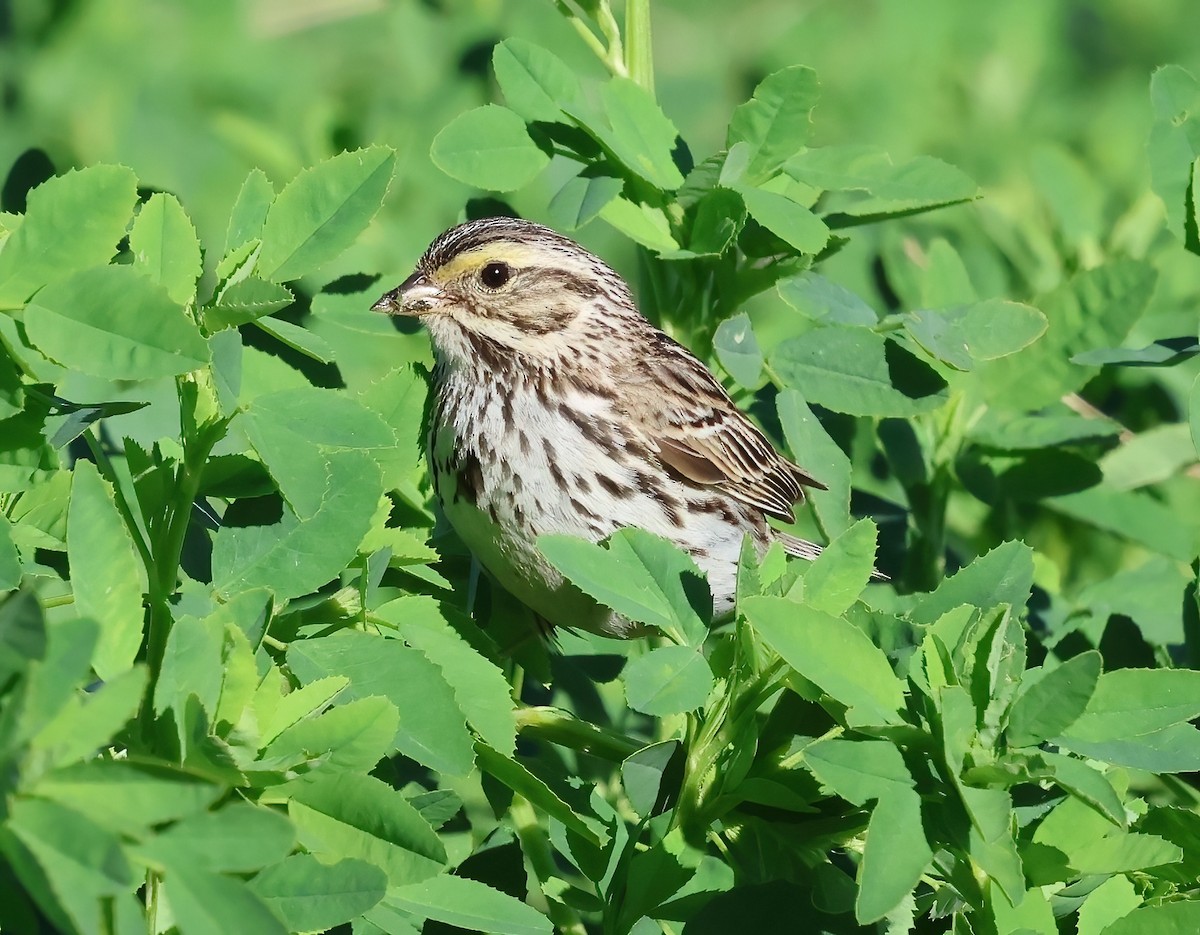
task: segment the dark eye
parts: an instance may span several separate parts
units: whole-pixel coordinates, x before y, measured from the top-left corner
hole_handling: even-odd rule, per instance
[[[490,289],[498,289],[505,285],[511,277],[511,268],[505,263],[496,261],[486,264],[480,272],[480,279],[484,286]]]

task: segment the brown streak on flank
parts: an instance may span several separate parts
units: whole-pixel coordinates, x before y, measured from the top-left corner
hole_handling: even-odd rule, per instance
[[[484,482],[480,463],[477,457],[471,452],[466,452],[460,461],[455,476],[456,489],[454,495],[455,502],[461,496],[473,505],[477,505],[484,488]]]

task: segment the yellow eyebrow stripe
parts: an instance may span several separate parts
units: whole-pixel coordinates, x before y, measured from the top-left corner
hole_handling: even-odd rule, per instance
[[[470,249],[458,255],[434,272],[435,280],[446,282],[456,279],[490,261],[501,261],[517,268],[536,261],[540,251],[525,244],[501,241]]]

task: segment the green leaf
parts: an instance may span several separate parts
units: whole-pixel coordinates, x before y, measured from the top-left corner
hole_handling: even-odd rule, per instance
[[[669,258],[717,257],[724,254],[733,244],[744,226],[747,214],[744,201],[741,195],[731,189],[716,187],[705,193],[690,212],[690,222],[687,239],[687,249]]]
[[[209,332],[215,332],[255,321],[289,305],[295,300],[292,292],[284,286],[254,277],[248,277],[232,284],[222,292],[213,304],[205,307],[202,312],[204,325]]]
[[[195,229],[179,201],[172,195],[156,192],[142,207],[130,231],[130,248],[134,258],[134,268],[164,287],[172,301],[184,307],[195,297],[196,283],[202,271],[200,244]]]
[[[851,710],[847,716],[859,723],[900,724],[899,710],[904,702],[904,684],[894,673],[885,655],[862,631],[847,621],[783,598],[751,597],[746,600],[742,609],[754,629],[793,669]]]
[[[173,708],[177,715],[177,725],[182,725],[182,713],[190,696],[194,696],[211,721],[214,717],[220,693],[222,671],[221,652],[223,637],[222,628],[214,622],[184,615],[175,621],[168,635],[161,664],[160,674],[155,684],[154,711],[159,714]]]
[[[275,198],[274,187],[265,173],[260,168],[253,168],[240,188],[232,209],[226,233],[223,254],[227,256],[236,249],[252,241],[260,239],[268,212]]]
[[[612,134],[603,134],[600,140],[626,168],[660,190],[674,190],[683,184],[683,177],[672,158],[678,132],[648,91],[629,78],[615,77],[602,86],[601,97]]]
[[[376,616],[393,623],[399,636],[440,668],[442,675],[453,690],[455,699],[468,722],[486,743],[504,755],[512,755],[515,745],[515,703],[512,696],[512,688],[499,668],[472,648],[444,618],[436,602],[426,597],[406,596],[383,605],[375,611]]]
[[[320,777],[308,778],[289,786],[288,812],[294,824],[299,843],[316,857],[329,861],[349,858],[365,860],[384,869],[391,887],[419,881],[439,873],[447,862],[444,846],[428,823],[401,794],[377,778],[357,773],[333,773]]]
[[[838,535],[803,572],[803,601],[813,608],[839,617],[853,605],[866,586],[872,575],[876,550],[877,528],[871,519],[862,519]]]
[[[1024,542],[1013,540],[1002,544],[943,581],[934,591],[922,596],[909,615],[915,623],[930,624],[955,607],[967,604],[986,610],[1005,604],[1018,608],[1025,607],[1032,586],[1034,571],[1032,550]]]
[[[1193,383],[1189,394],[1188,405],[1190,432],[1194,448],[1200,455],[1200,375]]]
[[[748,143],[749,151],[745,173],[751,184],[766,179],[807,143],[811,129],[811,113],[819,98],[819,84],[816,72],[805,66],[792,66],[773,73],[758,84],[750,100],[736,108],[729,123],[726,148],[730,149],[739,142]]]
[[[65,278],[76,272],[107,263],[114,255],[118,241],[123,237],[136,202],[136,178],[131,170],[122,166],[93,166],[47,180],[29,193],[23,223],[4,241],[0,256],[0,308],[18,308],[45,284]]]
[[[1200,730],[1184,724],[1177,724],[1158,731],[1124,739],[1118,738],[1095,741],[1077,739],[1069,735],[1054,738],[1057,745],[1078,754],[1112,764],[1151,772],[1168,773],[1200,771]]]
[[[1113,876],[1106,880],[1088,894],[1087,899],[1078,911],[1076,935],[1099,935],[1117,920],[1127,915],[1141,904],[1141,898],[1132,882],[1126,876]],[[1144,935],[1159,931],[1152,927],[1141,930]]]
[[[301,720],[282,731],[263,753],[263,760],[269,764],[278,763],[287,768],[319,758],[321,767],[352,771],[369,772],[393,747],[399,724],[399,715],[395,705],[385,698],[370,696],[337,705],[317,716]]]
[[[497,44],[491,53],[494,72],[508,106],[527,121],[565,122],[561,104],[575,104],[582,98],[582,86],[572,69],[556,56],[542,47],[519,38],[509,38]]]
[[[608,548],[570,536],[548,535],[539,537],[538,546],[552,565],[585,593],[630,620],[666,630],[677,630],[695,644],[702,641],[707,631],[705,623],[692,603],[703,599],[695,585],[703,580],[699,570],[688,556],[666,540],[639,529],[620,529],[609,539]]]
[[[817,254],[828,243],[829,231],[824,222],[804,206],[782,194],[755,188],[740,187],[738,191],[750,216],[757,222],[801,254]]]
[[[599,212],[599,216],[616,229],[647,248],[666,254],[679,252],[679,245],[672,235],[670,223],[662,209],[646,204],[633,202],[624,197],[616,197],[609,201]]]
[[[270,206],[261,234],[262,244],[256,267],[260,277],[276,282],[294,280],[335,258],[355,241],[379,209],[390,185],[395,165],[395,154],[388,146],[373,146],[364,149],[342,153],[300,173],[283,190]]]
[[[22,575],[22,570],[20,557],[13,539],[12,525],[6,516],[0,513],[0,592],[14,590],[20,586]]]
[[[143,845],[142,852],[168,867],[168,875],[175,870],[198,869],[239,873],[252,872],[281,860],[291,851],[295,841],[295,835],[291,824],[284,815],[268,808],[236,801],[216,811],[202,813],[178,822],[158,834]]]
[[[794,459],[826,486],[827,490],[809,489],[806,493],[806,499],[812,506],[825,532],[829,535],[838,535],[850,527],[850,512],[851,466],[848,457],[831,437],[811,410],[802,395],[794,390],[786,389],[779,393],[776,405],[786,441]]]
[[[383,489],[378,466],[366,452],[347,450],[326,454],[325,486],[318,507],[302,520],[286,506],[281,521],[270,526],[222,527],[214,537],[212,561],[214,589],[226,596],[249,588],[264,587],[280,599],[307,594],[334,578],[354,557],[358,544],[369,529]]]
[[[183,935],[221,935],[236,931],[254,932],[263,935],[286,935],[286,928],[259,897],[241,880],[192,867],[174,868],[165,878],[165,892],[177,924]]]
[[[95,691],[74,695],[58,714],[32,741],[32,747],[45,754],[47,764],[56,766],[91,757],[99,750],[107,746],[112,739],[137,713],[148,677],[144,666],[136,666],[108,680]]]
[[[1182,859],[1182,850],[1174,844],[1154,835],[1135,833],[1113,833],[1095,842],[1085,850],[1073,856],[1071,863],[1073,869],[1084,875],[1103,875],[1133,871],[1178,862]]]
[[[498,935],[551,935],[553,928],[549,919],[519,900],[473,879],[443,875],[418,883],[391,889],[385,899],[386,904],[413,914],[472,931],[494,933]]]
[[[1016,353],[1034,342],[1047,330],[1046,317],[1034,307],[1001,300],[988,300],[968,306],[937,311],[917,310],[904,315],[905,328],[911,337],[933,356],[955,368],[964,371],[972,369],[976,361],[993,360]]]
[[[665,774],[672,759],[681,746],[679,740],[668,740],[648,745],[625,759],[621,766],[621,783],[631,807],[639,816],[646,817],[651,815],[659,799]]]
[[[387,890],[388,877],[379,866],[362,860],[347,858],[328,865],[307,854],[296,854],[262,871],[249,882],[250,889],[266,902],[284,921],[290,930],[306,932],[324,931],[351,921],[380,902]]]
[[[1117,826],[1124,828],[1126,819],[1124,807],[1119,796],[1109,781],[1104,775],[1081,760],[1062,754],[1043,752],[1036,754],[1035,760],[1046,765],[1049,769],[1043,776],[1054,782]],[[1043,774],[1038,770],[1037,777],[1042,778]]]
[[[1140,908],[1116,920],[1103,930],[1104,935],[1192,935],[1200,926],[1200,902],[1191,901],[1163,903],[1159,905]]]
[[[1034,746],[1067,730],[1083,712],[1096,687],[1102,665],[1100,653],[1089,651],[1072,658],[1056,668],[1047,672],[1018,696],[1008,714],[1006,736],[1011,746]]]
[[[1047,498],[1042,502],[1050,508],[1126,540],[1143,545],[1154,552],[1187,563],[1196,556],[1198,543],[1195,524],[1185,521],[1178,510],[1167,507],[1155,497],[1140,491],[1115,491],[1103,483],[1079,492]]]
[[[803,762],[823,786],[855,805],[861,806],[871,799],[895,798],[897,794],[913,789],[914,781],[898,749],[890,741],[871,740],[853,741],[834,738],[819,741],[803,749]]]
[[[286,659],[293,672],[304,684],[333,674],[349,677],[352,685],[339,698],[340,703],[379,694],[391,701],[400,713],[400,723],[394,744],[402,753],[432,768],[451,775],[465,775],[472,766],[472,743],[452,690],[439,668],[422,653],[398,640],[346,630],[318,639],[295,641],[289,648]]]
[[[349,685],[349,679],[344,676],[330,676],[310,682],[281,696],[272,681],[264,680],[254,700],[260,745],[267,745],[285,729],[326,706]]]
[[[1025,890],[1023,866],[1013,838],[1012,825],[1012,797],[1007,791],[996,789],[981,789],[959,784],[959,792],[971,821],[968,831],[968,848],[971,859],[1000,887],[1011,902],[1019,901]]]
[[[1153,72],[1150,84],[1150,95],[1154,111],[1154,123],[1149,134],[1148,153],[1153,188],[1166,205],[1169,229],[1182,241],[1187,241],[1188,196],[1192,181],[1192,166],[1200,153],[1200,85],[1190,73],[1178,65],[1168,65]]]
[[[142,572],[130,534],[116,506],[111,490],[90,461],[80,460],[75,463],[68,515],[67,549],[75,604],[79,613],[95,619],[100,625],[100,638],[92,664],[100,678],[111,678],[132,666],[143,636]]]
[[[878,323],[879,316],[865,301],[853,292],[825,277],[813,272],[806,272],[799,275],[780,280],[776,288],[781,298],[789,305],[812,319],[831,324],[852,325],[872,327]]]
[[[859,888],[855,903],[855,917],[860,924],[868,924],[881,919],[897,907],[917,885],[933,858],[933,853],[927,841],[921,818],[921,798],[915,790],[908,788],[898,788],[887,791],[875,805],[867,828],[866,839],[858,876]]]
[[[696,647],[675,645],[657,648],[631,661],[622,673],[626,697],[630,707],[643,713],[659,717],[696,710],[703,705],[713,687],[713,674],[705,657]]]
[[[770,366],[784,385],[799,390],[807,400],[838,412],[868,416],[909,416],[939,408],[948,398],[946,382],[926,364],[898,345],[868,329],[835,325],[818,329],[779,344],[769,358]]]
[[[534,179],[549,162],[549,158],[531,139],[520,116],[504,107],[490,104],[462,113],[436,135],[432,144],[430,154],[435,165],[451,177],[479,188],[502,192],[519,189]]]
[[[751,326],[749,316],[742,312],[722,322],[718,327],[713,338],[714,353],[725,370],[743,387],[754,389],[759,385],[765,361]]]
[[[96,376],[117,380],[143,380],[179,375],[207,365],[211,352],[199,331],[180,305],[172,301],[164,288],[129,266],[101,266],[55,280],[36,294],[25,310],[25,325],[30,340],[39,350],[63,366]]]
[[[1067,732],[1074,738],[1090,742],[1129,738],[1152,733],[1200,717],[1200,671],[1180,669],[1140,669],[1126,668],[1106,673],[1100,677],[1094,693],[1081,717],[1074,721]]]
[[[1156,426],[1123,441],[1099,460],[1106,485],[1115,490],[1131,490],[1167,480],[1196,462],[1196,453],[1188,427],[1181,423]]]
[[[548,221],[561,230],[575,230],[598,216],[621,192],[624,186],[624,180],[609,175],[595,174],[590,167],[568,179],[550,201],[547,207]]]

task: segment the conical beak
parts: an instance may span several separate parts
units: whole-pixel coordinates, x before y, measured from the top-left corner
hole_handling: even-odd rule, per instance
[[[372,306],[372,310],[392,315],[419,316],[427,314],[435,310],[445,294],[423,274],[418,272],[413,274],[400,285],[384,295]]]

